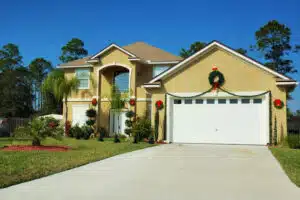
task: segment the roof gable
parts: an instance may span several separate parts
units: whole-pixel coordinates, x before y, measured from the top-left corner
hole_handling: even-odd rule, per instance
[[[133,58],[137,57],[137,56],[123,48],[115,44],[112,44],[108,46],[102,50],[98,53],[91,57],[91,61],[93,59],[95,59],[106,52],[113,48],[117,48],[118,49],[126,54],[127,54],[131,57],[135,57]]]
[[[185,66],[186,66],[186,64],[190,62],[209,51],[215,47],[217,47],[226,51],[237,56],[238,57],[248,62],[253,64],[253,65],[258,67],[284,80],[291,80],[290,78],[279,73],[270,69],[258,62],[246,56],[241,54],[222,44],[216,41],[210,42],[207,46],[191,56],[187,58],[168,70],[164,72],[158,76],[153,78],[149,83],[153,83],[164,78],[165,78],[174,73]]]

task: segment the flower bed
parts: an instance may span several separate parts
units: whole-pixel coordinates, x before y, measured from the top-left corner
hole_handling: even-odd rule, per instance
[[[1,149],[4,151],[53,151],[57,152],[62,151],[67,151],[71,149],[71,147],[63,146],[40,146],[22,145],[12,145],[10,146],[6,146]]]

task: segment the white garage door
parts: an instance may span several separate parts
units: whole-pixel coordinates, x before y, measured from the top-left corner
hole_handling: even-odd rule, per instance
[[[267,107],[266,100],[261,97],[258,98],[211,98],[189,99],[185,99],[175,98],[171,100],[173,107],[172,132],[171,141],[181,143],[210,143],[233,144],[268,144],[268,134],[267,125],[268,116],[266,111]]]
[[[89,107],[88,104],[81,104],[79,105],[73,105],[72,108],[72,125],[79,124],[80,126],[84,125],[87,119],[88,119],[86,115],[86,111]]]

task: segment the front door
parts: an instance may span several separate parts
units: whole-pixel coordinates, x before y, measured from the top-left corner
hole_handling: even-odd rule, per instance
[[[125,134],[125,130],[126,126],[125,127],[126,116],[126,112],[128,111],[117,111],[111,110],[110,113],[110,136],[112,136],[117,133],[118,134]]]

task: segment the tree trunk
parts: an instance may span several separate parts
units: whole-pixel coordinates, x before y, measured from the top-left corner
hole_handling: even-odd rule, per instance
[[[34,137],[32,141],[32,146],[40,146],[41,144],[40,139],[38,137]]]

